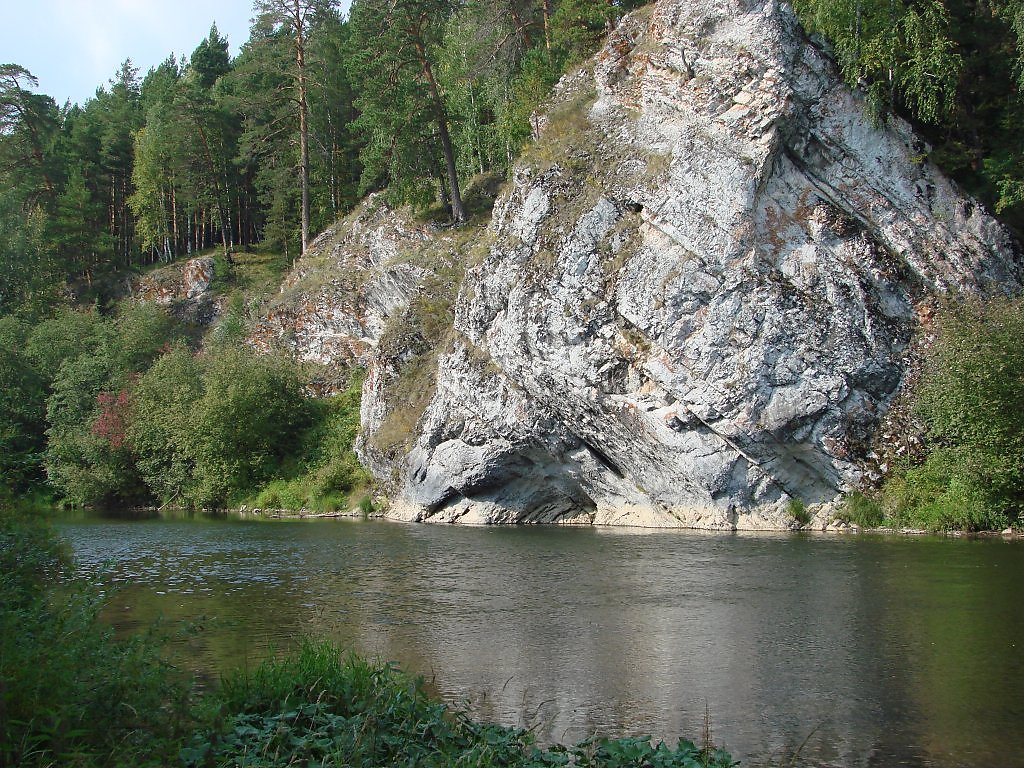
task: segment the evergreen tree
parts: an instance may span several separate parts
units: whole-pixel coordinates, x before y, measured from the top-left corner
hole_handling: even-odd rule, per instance
[[[59,123],[56,105],[50,97],[32,93],[29,89],[38,87],[38,80],[24,68],[14,64],[0,65],[0,172],[20,189],[29,209],[56,189],[56,172],[52,150]]]
[[[290,39],[265,18],[257,18],[247,42],[234,63],[233,71],[217,85],[218,99],[241,124],[235,164],[242,176],[251,182],[258,209],[253,222],[266,246],[283,249],[287,256],[292,242],[297,242],[301,250],[301,236],[294,226],[300,215],[301,187],[296,173],[295,142],[297,131],[296,111],[289,97],[293,84],[288,74],[292,56]]]
[[[201,42],[193,52],[189,60],[189,67],[193,74],[199,87],[205,90],[212,89],[218,78],[231,70],[228,41],[219,34],[216,24],[213,24],[206,39]]]
[[[255,0],[254,10],[262,21],[285,31],[294,43],[294,64],[290,69],[294,90],[294,97],[298,120],[300,189],[301,201],[301,250],[304,254],[308,246],[310,231],[310,207],[309,114],[309,85],[306,59],[310,24],[314,15],[318,10],[324,12],[335,5],[334,0]]]
[[[1,65],[0,70],[0,314],[38,303],[41,297],[54,295],[61,276],[59,266],[52,257],[47,239],[49,216],[59,185],[60,165],[56,146],[59,135],[59,114],[52,99],[31,92],[37,85],[36,79],[25,69],[16,65]]]
[[[453,222],[465,221],[466,216],[461,195],[457,161],[450,131],[448,103],[439,83],[435,71],[446,22],[459,5],[453,0],[356,0],[351,8],[353,74],[361,89],[356,104],[362,113],[356,123],[367,141],[362,157],[364,169],[362,188],[370,188],[380,181],[390,184],[400,199],[422,200],[423,180],[433,177],[441,181],[443,199],[447,199]]]
[[[52,223],[52,242],[59,250],[66,265],[76,265],[74,271],[91,279],[96,269],[102,262],[102,256],[110,250],[109,234],[104,227],[104,208],[93,197],[80,170],[72,167],[63,191],[57,201]]]
[[[358,188],[361,171],[359,156],[361,142],[350,126],[357,116],[355,105],[355,88],[351,80],[347,57],[349,48],[350,27],[333,8],[319,13],[314,17],[310,32],[308,65],[310,73],[310,154],[311,224],[316,232],[330,224],[358,202]]]

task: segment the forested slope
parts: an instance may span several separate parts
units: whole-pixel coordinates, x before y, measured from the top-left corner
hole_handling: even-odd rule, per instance
[[[172,57],[143,75],[127,60],[85,105],[60,104],[35,91],[33,75],[12,62],[0,68],[0,218],[0,305],[6,312],[30,298],[53,294],[66,281],[88,287],[112,271],[170,259],[216,244],[239,248],[259,241],[293,255],[369,190],[387,189],[392,202],[443,203],[461,220],[460,188],[476,172],[507,169],[531,134],[530,115],[561,72],[593,51],[616,19],[639,2],[592,0],[402,0],[356,0],[346,18],[331,0],[258,0],[251,35],[234,61],[215,26],[189,56]],[[934,145],[920,149],[1015,226],[1024,214],[1024,151],[1015,130],[1024,116],[1020,36],[1024,31],[1024,5],[1018,0],[797,0],[795,7],[807,28],[831,40],[849,82],[865,89],[880,121],[892,109],[916,121]]]

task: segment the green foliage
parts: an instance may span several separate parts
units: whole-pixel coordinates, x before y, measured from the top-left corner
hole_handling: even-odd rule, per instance
[[[202,363],[184,346],[176,346],[158,360],[139,380],[132,393],[132,416],[128,429],[128,440],[136,455],[136,463],[143,480],[158,499],[167,502],[187,503],[193,484],[198,459],[193,429],[197,406],[202,396]]]
[[[807,507],[806,503],[801,499],[797,498],[791,498],[787,504],[787,512],[793,520],[802,526],[810,523],[812,517],[810,512]]]
[[[514,154],[518,154],[531,138],[534,127],[531,123],[532,116],[537,112],[561,73],[552,55],[547,50],[535,50],[528,53],[523,62],[521,70],[512,82],[512,96],[500,112],[500,124],[502,133]]]
[[[19,494],[27,491],[42,480],[42,455],[44,448],[46,380],[34,367],[25,352],[25,343],[28,333],[27,324],[13,317],[0,317],[0,487]]]
[[[371,476],[359,463],[352,449],[359,427],[360,396],[363,377],[357,370],[345,392],[312,403],[312,424],[303,434],[296,452],[290,463],[294,470],[290,474],[285,465],[277,478],[258,491],[252,505],[261,508],[296,509],[306,508],[322,512],[332,512],[351,508],[356,496],[370,484]]]
[[[197,358],[180,346],[162,357],[139,381],[134,390],[128,442],[136,454],[141,477],[162,501],[201,507],[221,507],[233,500],[247,496],[252,489],[270,480],[281,464],[297,450],[302,432],[311,420],[310,403],[304,395],[296,368],[285,360],[257,355],[243,347],[222,345]]]
[[[985,457],[972,456],[967,452],[937,448],[931,452],[923,465],[903,468],[885,486],[885,508],[888,520],[893,526],[917,528],[936,531],[955,530],[975,531],[984,530],[999,530],[1007,526],[1012,518],[1007,512],[1006,502],[983,485],[988,474]]]
[[[895,524],[919,526],[937,530],[950,529],[976,530],[1001,528],[1019,519],[1024,499],[1024,423],[1019,416],[1024,410],[1024,352],[1019,341],[1024,337],[1024,301],[997,299],[971,303],[947,309],[939,321],[936,341],[929,355],[916,407],[925,424],[932,451],[921,466],[903,468],[885,488],[886,511]]]
[[[325,643],[307,643],[293,656],[270,660],[253,671],[225,678],[216,700],[211,727],[199,730],[181,754],[185,766],[225,766],[347,765],[356,766],[414,765],[426,768],[458,765],[537,768],[570,764],[587,768],[624,768],[629,765],[656,768],[728,768],[734,764],[727,754],[719,750],[700,751],[690,742],[682,740],[674,751],[662,743],[652,746],[649,738],[593,739],[571,748],[559,745],[544,750],[536,746],[530,731],[477,722],[460,710],[438,703],[426,693],[423,680],[410,678],[391,665],[369,663]]]
[[[577,63],[594,52],[622,11],[616,4],[591,2],[593,0],[561,0],[551,20],[551,37],[553,46],[562,53],[564,60],[571,65]]]
[[[61,274],[47,248],[46,235],[48,220],[46,212],[40,207],[33,207],[26,211],[15,190],[0,188],[0,315],[27,310],[31,313],[38,313],[54,302],[61,288]],[[0,183],[6,178],[0,173]]]
[[[215,355],[204,361],[203,395],[195,408],[197,502],[205,506],[220,506],[270,478],[276,466],[296,448],[300,432],[309,422],[309,410],[295,368],[286,361],[260,356],[242,347]]]
[[[213,24],[206,39],[200,42],[191,55],[189,61],[189,67],[199,86],[210,90],[220,76],[227,74],[231,70],[228,42],[225,38],[221,36],[215,24]]]
[[[950,16],[943,3],[932,0],[921,3],[881,0],[798,0],[794,5],[809,31],[821,33],[831,40],[847,80],[852,84],[867,83],[876,108],[881,112],[896,106],[894,99],[898,97],[921,120],[935,122],[951,111],[963,61],[950,34]]]
[[[458,179],[453,184],[447,168],[459,165],[450,138],[450,103],[440,89],[435,71],[439,66],[440,48],[446,24],[458,5],[451,0],[355,0],[351,10],[350,64],[352,80],[363,84],[355,104],[360,113],[354,124],[366,142],[361,154],[363,173],[360,188],[363,192],[385,184],[393,204],[409,203],[422,208],[435,201],[438,184],[451,203],[453,220],[463,220]]]
[[[1019,0],[998,0],[992,3],[964,0],[797,0],[793,5],[807,31],[819,33],[831,42],[847,82],[865,90],[871,110],[879,118],[894,110],[913,121],[932,145],[928,156],[1016,226],[1024,224],[1024,150],[1016,136],[1024,106],[1021,90],[1024,79],[1022,36],[1024,14]]]
[[[840,518],[849,523],[865,528],[875,528],[884,524],[884,512],[880,501],[855,490],[843,499]]]
[[[356,377],[347,393],[320,401],[303,392],[303,376],[292,360],[258,355],[243,345],[245,304],[239,293],[228,302],[226,316],[211,333],[205,353],[197,355],[185,345],[183,328],[155,305],[124,304],[114,316],[66,310],[34,325],[12,317],[0,317],[0,446],[1,487],[8,495],[29,493],[45,479],[67,504],[112,507],[156,501],[187,507],[219,507],[253,497],[264,487],[287,501],[264,506],[310,507],[326,511],[347,508],[371,480],[351,451],[359,423],[360,378]]]
[[[159,642],[150,634],[122,642],[113,639],[111,630],[95,620],[99,602],[93,593],[68,577],[73,573],[66,551],[42,524],[0,506],[0,634],[0,766],[156,766],[170,764],[182,735],[189,725],[186,714],[187,689],[174,669],[161,659]]]
[[[58,309],[52,316],[41,321],[32,327],[26,342],[26,353],[36,368],[51,382],[55,377],[64,363],[82,354],[92,355],[97,350],[101,318],[94,312],[76,311],[66,307]]]
[[[70,503],[89,505],[117,505],[138,503],[149,496],[135,465],[134,458],[124,434],[128,419],[127,392],[136,377],[150,365],[174,338],[174,323],[168,315],[155,306],[127,304],[115,318],[90,320],[66,314],[40,326],[30,341],[30,350],[42,360],[62,360],[54,376],[47,404],[47,432],[46,467],[50,482]],[[80,338],[76,349],[70,334],[76,329],[91,329],[90,335]],[[60,341],[48,352],[43,346],[47,337]]]

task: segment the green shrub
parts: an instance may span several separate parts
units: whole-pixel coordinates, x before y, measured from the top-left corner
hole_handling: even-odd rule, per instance
[[[99,343],[102,320],[97,313],[65,309],[59,311],[52,317],[42,321],[33,327],[26,342],[26,353],[33,362],[38,370],[48,375],[48,379],[52,380],[64,362],[83,354],[93,354]]]
[[[2,317],[0,321],[0,489],[20,494],[38,486],[43,480],[42,458],[44,450],[46,379],[34,366],[24,350],[28,331],[27,325],[12,317]]]
[[[95,620],[100,603],[94,592],[71,578],[73,572],[67,552],[38,520],[31,520],[9,509],[0,509],[0,627],[0,766],[153,766],[170,764],[183,734],[192,728],[187,716],[187,687],[177,673],[160,658],[160,645],[152,635],[142,635],[124,642],[113,639],[111,630]]]
[[[203,360],[203,393],[195,409],[194,427],[191,432],[196,463],[192,500],[201,506],[222,506],[249,494],[253,488],[270,479],[278,465],[295,450],[301,430],[309,423],[309,408],[295,367],[286,360],[261,356],[245,348],[223,349]]]
[[[47,403],[48,441],[45,467],[51,484],[71,503],[97,506],[133,504],[149,499],[150,494],[137,469],[126,436],[129,420],[129,391],[136,377],[154,362],[178,334],[174,321],[157,306],[125,303],[115,317],[99,318],[87,313],[66,313],[42,324],[30,335],[28,353],[42,365],[60,364],[53,376]],[[77,339],[72,335],[79,332],[87,334]]]
[[[351,507],[354,495],[362,492],[371,483],[372,477],[359,463],[353,448],[359,425],[360,396],[363,377],[362,371],[355,371],[346,391],[329,398],[311,401],[311,424],[302,435],[291,461],[279,469],[275,478],[255,495],[253,505],[259,507],[294,509],[306,508],[322,512],[334,512]]]
[[[197,406],[202,399],[202,362],[185,347],[176,346],[163,356],[142,376],[133,389],[131,401],[132,414],[127,431],[129,441],[135,453],[137,465],[144,481],[160,501],[184,504],[191,498],[198,455],[197,448],[193,435]]]
[[[1024,301],[997,299],[947,309],[940,315],[935,343],[928,356],[915,407],[924,422],[931,450],[922,465],[901,467],[884,487],[885,510],[895,524],[939,530],[955,529],[968,530],[999,529],[1018,520],[1024,503],[1024,364]]]
[[[884,521],[884,512],[880,502],[858,491],[854,491],[846,496],[843,500],[839,517],[849,523],[865,528],[875,528],[881,526]]]
[[[573,747],[537,748],[530,731],[477,722],[461,710],[437,702],[426,693],[422,679],[413,679],[388,664],[371,664],[325,643],[305,643],[297,654],[266,662],[253,671],[226,677],[210,709],[209,726],[199,730],[181,754],[185,766],[223,766],[354,765],[370,766],[403,765],[440,768],[454,765],[528,767],[574,765],[589,768],[615,768],[646,765],[661,768],[726,768],[734,765],[727,754],[718,750],[702,750],[683,740],[674,751],[662,743],[652,746],[649,738],[593,739]]]
[[[261,508],[297,510],[307,506],[307,495],[301,483],[277,479],[272,481],[259,492],[255,499],[254,506]]]
[[[885,509],[887,516],[894,525],[938,531],[949,530],[998,530],[1007,526],[1011,520],[1002,510],[1001,501],[991,488],[984,487],[984,472],[972,464],[970,452],[941,448],[932,451],[922,465],[902,468],[885,486]]]
[[[251,494],[253,489],[273,479],[282,465],[297,451],[303,432],[311,421],[311,405],[303,390],[296,366],[288,360],[260,355],[243,347],[223,345],[197,357],[183,348],[172,349],[139,380],[133,392],[131,424],[127,432],[145,480],[162,500],[191,506],[218,507]]]
[[[787,504],[787,513],[801,526],[806,525],[811,522],[812,516],[805,503],[802,499],[796,498],[791,498]]]

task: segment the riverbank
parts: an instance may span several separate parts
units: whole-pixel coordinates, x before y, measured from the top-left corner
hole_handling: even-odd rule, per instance
[[[478,721],[459,708],[440,703],[427,693],[423,679],[409,677],[390,664],[373,664],[324,642],[308,642],[294,655],[266,662],[252,672],[244,672],[225,680],[213,698],[218,717],[198,728],[180,754],[186,768],[255,765],[267,767],[301,765],[410,765],[439,768],[456,765],[537,768],[572,764],[578,768],[616,768],[651,764],[668,768],[729,768],[734,764],[729,754],[708,744],[701,747],[683,739],[672,749],[662,742],[653,745],[648,737],[609,739],[596,737],[574,745],[538,746],[529,729],[507,727]]]
[[[1024,538],[1024,528],[982,531],[953,530],[949,531],[936,531],[919,528],[888,526],[863,526],[841,520],[815,520],[806,524],[783,528],[765,528],[749,529],[734,527],[729,528],[676,526],[597,525],[579,522],[546,524],[554,527],[643,528],[655,530],[685,530],[730,533],[820,533],[843,534],[881,534],[907,536],[919,536],[936,535],[957,538],[986,538],[999,537],[1007,539]],[[469,523],[456,520],[443,523],[431,520],[421,521],[389,516],[386,509],[375,509],[369,513],[357,507],[347,511],[327,512],[317,512],[307,509],[298,510],[249,508],[243,506],[238,509],[229,511],[244,517],[279,519],[368,519],[384,520],[401,523],[432,524],[489,527],[484,524]],[[514,526],[531,525],[546,525],[542,523],[519,523],[506,524]]]
[[[839,520],[816,520],[806,524],[783,528],[756,528],[720,527],[605,525],[581,522],[569,523],[520,523],[497,524],[498,527],[547,526],[555,528],[569,527],[611,529],[680,530],[742,534],[816,533],[854,535],[861,534],[880,534],[900,536],[943,536],[953,538],[989,538],[1024,539],[1024,528],[1007,528],[1000,530],[971,531],[963,530],[933,530],[901,526],[866,526]],[[404,524],[453,525],[464,527],[495,527],[490,525],[465,522],[460,520],[442,522],[434,520],[418,521],[388,515],[386,507],[374,506],[368,510],[361,507],[327,512],[320,512],[306,508],[295,509],[250,507],[243,505],[237,508],[213,510],[193,510],[177,507],[136,507],[116,512],[117,517],[154,517],[162,515],[183,515],[236,516],[245,519],[300,520],[380,520]]]

